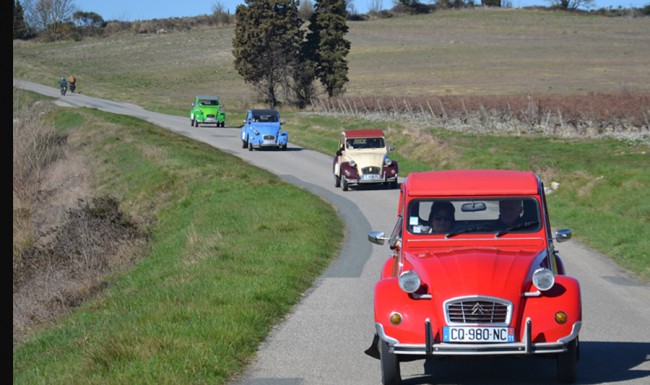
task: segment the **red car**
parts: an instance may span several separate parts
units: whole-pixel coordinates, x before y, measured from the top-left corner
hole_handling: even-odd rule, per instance
[[[391,252],[374,290],[374,314],[376,335],[368,354],[380,360],[383,385],[401,383],[400,362],[421,359],[472,357],[542,355],[555,358],[557,365],[557,380],[563,383],[575,382],[579,352],[579,334],[582,322],[580,285],[577,279],[567,276],[555,243],[571,239],[571,230],[551,231],[543,183],[533,172],[498,170],[455,170],[411,173],[402,183],[398,207],[397,222],[389,238],[383,232],[371,231],[368,236],[371,242],[382,245],[387,240]]]
[[[388,152],[394,150],[394,146],[387,146],[383,131],[379,129],[359,129],[343,131],[339,136],[339,147],[333,159],[333,171],[335,182],[335,187],[341,187],[343,191],[348,191],[350,185],[386,185],[392,188],[398,188],[398,162],[389,157]]]

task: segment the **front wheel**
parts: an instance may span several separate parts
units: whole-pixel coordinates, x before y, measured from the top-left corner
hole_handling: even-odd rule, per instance
[[[346,179],[342,178],[344,179],[341,179],[341,187],[343,191],[348,191],[349,187],[349,185]]]
[[[340,187],[341,183],[341,177],[336,175],[334,176],[335,180],[335,187]]]
[[[395,354],[390,352],[390,348],[388,344],[383,341],[379,341],[380,347],[380,359],[381,365],[382,385],[399,385],[401,382],[401,376],[399,362],[398,358]]]
[[[567,352],[559,353],[556,359],[557,377],[557,381],[560,383],[573,383],[576,381],[577,373],[577,363],[579,356],[579,345],[578,338],[576,338],[567,344]]]
[[[194,127],[195,123],[195,121],[192,117],[191,119],[191,126]]]
[[[253,151],[253,146],[251,142],[249,140],[248,145],[248,149],[249,151]]]

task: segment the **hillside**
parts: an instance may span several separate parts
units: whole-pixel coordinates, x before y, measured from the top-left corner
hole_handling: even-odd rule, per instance
[[[350,29],[347,36],[352,46],[349,58],[349,81],[346,97],[484,96],[533,94],[556,95],[599,93],[646,93],[650,91],[650,22],[648,18],[607,17],[540,10],[505,9],[442,10],[425,15],[348,22]],[[13,73],[15,77],[52,85],[64,74],[75,73],[79,79],[79,90],[93,96],[133,102],[151,110],[170,111],[184,115],[193,96],[203,92],[219,94],[231,110],[244,109],[255,102],[255,95],[234,69],[231,48],[234,26],[214,27],[170,33],[144,34],[125,33],[75,42],[50,43],[14,42]]]

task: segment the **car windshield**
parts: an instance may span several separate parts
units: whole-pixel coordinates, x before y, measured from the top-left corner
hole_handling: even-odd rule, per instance
[[[381,148],[385,147],[383,138],[352,138],[347,140],[346,145],[347,149],[368,149]]]
[[[538,201],[531,197],[509,197],[498,199],[419,199],[411,201],[408,208],[407,231],[412,234],[443,234],[449,237],[461,234],[474,233],[491,233],[498,237],[511,233],[528,233],[538,231],[541,227],[540,211]]]
[[[278,122],[279,120],[278,115],[272,114],[263,114],[259,115],[253,115],[253,121],[256,122]]]
[[[199,103],[200,105],[205,106],[216,106],[219,104],[218,100],[201,100]]]

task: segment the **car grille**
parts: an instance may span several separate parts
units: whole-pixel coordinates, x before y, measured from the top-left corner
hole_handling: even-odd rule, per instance
[[[217,117],[213,114],[207,114],[206,117],[209,118],[214,118]]]
[[[373,166],[369,167],[362,168],[362,174],[369,175],[367,174],[371,174],[380,175],[381,171],[381,168],[377,167],[371,167]]]
[[[510,324],[512,304],[508,301],[502,300],[496,298],[474,297],[469,298],[461,298],[448,301],[445,304],[445,316],[448,323],[475,324]]]
[[[274,140],[275,138],[275,136],[273,135],[264,135],[263,138],[265,140]]]

